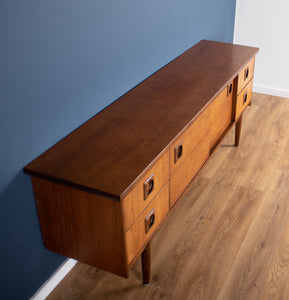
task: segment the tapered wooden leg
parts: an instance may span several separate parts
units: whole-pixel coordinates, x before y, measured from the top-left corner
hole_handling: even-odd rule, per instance
[[[142,268],[143,278],[143,284],[149,284],[150,279],[151,267],[151,242],[149,242],[144,250],[141,255]]]
[[[240,138],[242,123],[242,114],[237,122],[236,121],[235,128],[235,147],[238,147]]]

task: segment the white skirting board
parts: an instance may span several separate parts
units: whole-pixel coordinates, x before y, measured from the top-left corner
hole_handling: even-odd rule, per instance
[[[33,300],[44,300],[53,290],[61,281],[68,273],[74,266],[77,262],[77,260],[71,259],[66,259],[65,262],[60,265],[60,266],[52,275],[39,289],[30,299]]]
[[[280,97],[289,98],[289,90],[278,89],[276,88],[265,86],[259,85],[255,85],[254,83],[253,87],[253,91],[257,93],[259,93],[276,96]]]

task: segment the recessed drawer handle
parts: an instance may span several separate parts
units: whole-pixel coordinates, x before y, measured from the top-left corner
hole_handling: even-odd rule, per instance
[[[245,70],[244,76],[244,80],[246,80],[249,76],[249,68],[248,66]]]
[[[178,144],[174,149],[174,162],[176,163],[181,157],[183,153],[183,147],[182,142]]]
[[[232,83],[228,85],[227,88],[227,96],[228,96],[232,93],[233,87]]]
[[[247,92],[245,92],[243,96],[243,105],[247,102],[248,96]]]
[[[145,219],[145,233],[147,233],[153,225],[155,221],[155,208],[153,209],[152,210]]]
[[[146,200],[146,198],[150,195],[154,188],[154,174],[152,174],[144,183],[144,200]]]

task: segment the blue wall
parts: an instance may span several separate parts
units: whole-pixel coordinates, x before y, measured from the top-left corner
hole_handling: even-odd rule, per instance
[[[234,25],[235,1],[229,0],[148,0],[144,1],[128,0],[83,0],[52,0],[48,1],[34,0],[19,1],[11,0],[0,0],[0,7],[0,161],[0,180],[1,280],[1,298],[6,299],[25,299],[30,297],[62,262],[65,258],[45,249],[43,245],[29,176],[23,174],[22,167],[89,118],[168,62],[202,39],[208,39],[232,42]]]

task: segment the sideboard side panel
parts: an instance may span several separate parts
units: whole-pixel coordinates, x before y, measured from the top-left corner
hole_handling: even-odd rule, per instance
[[[125,251],[125,244],[123,230],[121,203],[113,200],[108,199],[89,193],[75,189],[56,183],[35,177],[32,177],[32,181],[41,228],[43,238],[46,248],[66,256],[71,257],[91,265],[122,276],[128,277],[127,262]]]

